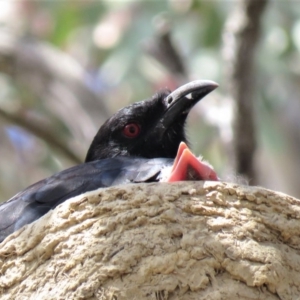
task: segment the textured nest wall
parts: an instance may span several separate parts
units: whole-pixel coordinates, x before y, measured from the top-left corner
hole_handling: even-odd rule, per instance
[[[0,246],[0,299],[132,299],[206,299],[260,299],[264,300],[279,299],[300,299],[300,201],[289,196],[261,188],[240,186],[232,184],[216,182],[183,182],[172,184],[150,184],[130,185],[101,189],[76,197],[60,206],[41,219],[8,237]]]

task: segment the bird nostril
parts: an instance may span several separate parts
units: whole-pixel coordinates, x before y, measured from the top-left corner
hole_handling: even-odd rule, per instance
[[[171,104],[173,100],[172,97],[168,97],[167,102],[169,104]]]

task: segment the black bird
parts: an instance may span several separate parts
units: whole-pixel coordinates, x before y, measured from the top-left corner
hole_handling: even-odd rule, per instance
[[[55,207],[70,198],[98,188],[127,183],[147,182],[160,181],[165,176],[169,177],[169,181],[193,178],[218,180],[215,174],[207,165],[197,173],[197,160],[194,156],[191,166],[194,171],[188,175],[177,176],[177,172],[188,172],[189,151],[184,151],[188,147],[183,144],[179,147],[181,142],[186,142],[184,127],[187,116],[192,107],[205,96],[217,87],[217,84],[211,81],[201,81],[197,80],[180,87],[173,92],[167,91],[158,92],[150,99],[135,103],[120,110],[103,124],[96,135],[89,149],[84,163],[55,174],[30,186],[26,189],[0,205],[0,242],[4,240],[7,236],[23,226],[36,220]],[[170,171],[178,149],[179,155],[173,168],[172,177]],[[164,175],[163,171],[169,166],[169,175]]]
[[[194,105],[218,86],[215,82],[204,80],[198,80],[186,84],[171,92],[166,90],[157,93],[150,99],[135,103],[120,110],[103,124],[96,135],[87,153],[85,162],[118,156],[132,156],[148,158],[159,158],[157,157],[175,158],[180,142],[186,142],[185,129],[185,124],[187,116]]]

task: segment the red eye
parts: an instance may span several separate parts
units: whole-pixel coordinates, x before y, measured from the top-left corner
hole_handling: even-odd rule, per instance
[[[136,123],[130,123],[126,125],[125,125],[122,131],[125,136],[129,138],[133,138],[137,137],[140,133],[141,129],[140,130],[140,125]]]

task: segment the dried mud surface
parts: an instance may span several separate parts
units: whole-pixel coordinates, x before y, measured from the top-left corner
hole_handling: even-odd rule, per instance
[[[259,299],[263,300],[288,299],[300,299],[300,201],[287,195],[256,187],[249,187],[219,182],[182,182],[171,184],[138,184],[101,189],[78,196],[64,203],[40,219],[9,236],[0,246],[0,299],[10,300],[45,299],[142,299],[180,299],[184,300],[193,299]]]

